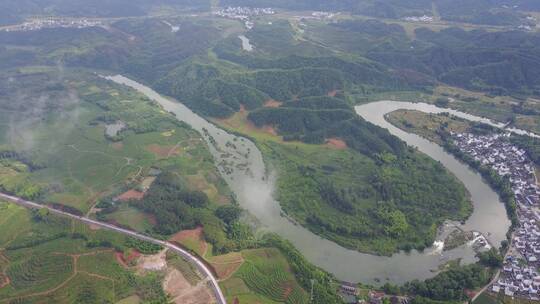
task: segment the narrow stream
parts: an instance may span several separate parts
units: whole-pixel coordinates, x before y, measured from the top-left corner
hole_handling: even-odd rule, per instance
[[[166,110],[174,114],[178,119],[187,123],[202,134],[207,142],[214,157],[218,168],[236,196],[241,206],[258,219],[265,230],[274,232],[291,241],[305,256],[312,263],[332,273],[341,280],[379,285],[388,281],[399,284],[415,279],[426,279],[435,275],[439,266],[453,259],[461,258],[464,263],[475,262],[475,252],[469,244],[441,253],[441,240],[436,241],[434,246],[422,252],[398,253],[390,257],[384,257],[366,254],[344,248],[328,240],[322,238],[282,217],[280,205],[274,198],[274,174],[267,175],[262,155],[254,143],[247,139],[230,134],[219,128],[193,112],[181,103],[163,97],[151,89],[126,77],[118,75],[107,79],[133,88],[159,104]],[[470,191],[475,209],[472,215],[462,228],[480,232],[486,236],[492,244],[498,245],[503,240],[510,225],[504,206],[499,200],[497,195],[482,179],[480,175],[474,172],[447,153],[439,146],[415,135],[404,132],[387,123],[383,118],[386,113],[399,109],[416,109],[427,112],[434,113],[445,110],[426,105],[402,102],[382,101],[356,107],[357,113],[365,119],[388,130],[393,134],[440,162],[458,177]],[[484,119],[461,113],[465,118],[480,121]]]

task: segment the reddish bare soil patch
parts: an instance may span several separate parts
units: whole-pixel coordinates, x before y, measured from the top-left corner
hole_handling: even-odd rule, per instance
[[[243,262],[242,260],[241,262],[225,264],[215,264],[211,263],[217,275],[219,281],[220,280],[225,280],[232,276],[241,266],[242,266]]]
[[[164,146],[153,144],[152,145],[146,146],[146,150],[154,154],[156,157],[161,158],[167,158],[173,155],[177,155],[180,154],[180,148],[176,146]]]
[[[273,136],[277,136],[277,132],[273,126],[269,125],[261,127],[257,127],[254,123],[247,118],[248,112],[243,105],[241,106],[239,111],[229,118],[213,119],[213,121],[220,125],[237,130],[241,133],[265,133]]]
[[[327,145],[331,147],[339,150],[343,150],[347,148],[348,147],[345,141],[342,140],[337,138],[330,138],[326,140]]]
[[[132,189],[122,194],[116,198],[117,200],[125,202],[125,201],[134,200],[140,200],[144,197],[144,193],[139,191],[135,190]]]
[[[118,150],[122,150],[124,145],[123,144],[122,142],[116,142],[112,144],[113,149]]]
[[[89,229],[93,231],[100,230],[101,228],[101,227],[94,224],[90,224],[89,227]]]
[[[231,253],[224,255],[213,257],[211,258],[210,262],[215,271],[217,275],[219,280],[224,280],[228,278],[238,270],[244,262],[242,255],[237,252],[235,253]]]
[[[179,232],[172,236],[169,240],[171,241],[187,247],[191,249],[195,249],[199,255],[204,255],[207,249],[208,244],[204,241],[203,232],[203,227],[197,227],[196,229],[188,230],[184,230]],[[194,246],[199,248],[190,248]]]
[[[268,133],[275,136],[279,135],[277,133],[277,132],[274,127],[269,125],[266,125],[261,128],[260,128],[263,132]]]
[[[337,90],[332,90],[334,91],[330,91],[328,94],[329,97],[334,97],[336,96],[338,92]]]
[[[225,205],[230,203],[230,198],[226,197],[228,196],[220,195],[217,200],[216,203],[220,205]]]
[[[139,258],[142,255],[137,251],[132,249],[128,257],[126,258],[122,252],[115,252],[115,255],[117,262],[125,268],[129,268],[129,264]]]
[[[157,220],[156,216],[152,214],[148,214],[147,217],[149,223],[153,226],[157,225]]]
[[[0,273],[0,289],[10,284],[11,282],[8,276],[5,275]]]
[[[284,299],[287,299],[291,293],[292,293],[293,289],[291,286],[287,285],[286,285],[284,289],[283,296]]]
[[[279,107],[284,103],[271,99],[269,100],[268,100],[264,103],[264,107],[269,108],[277,108]]]
[[[464,291],[467,296],[472,299],[476,294],[476,292],[471,290],[465,289],[465,291]]]

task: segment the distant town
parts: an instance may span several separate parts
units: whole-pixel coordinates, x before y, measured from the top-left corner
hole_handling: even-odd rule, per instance
[[[453,133],[452,138],[461,151],[468,154],[481,163],[492,168],[500,175],[508,178],[511,183],[517,205],[517,215],[519,223],[513,234],[507,254],[504,259],[502,272],[499,277],[489,290],[494,293],[504,293],[505,296],[526,298],[532,300],[539,300],[540,280],[540,275],[538,270],[540,266],[540,229],[538,225],[540,218],[540,190],[538,186],[533,163],[524,150],[510,143],[508,134],[477,135],[468,133],[464,134]]]
[[[412,16],[403,18],[403,20],[410,22],[419,22],[430,23],[434,21],[434,18],[431,16],[424,15],[422,16]]]
[[[270,8],[260,8],[238,7],[228,7],[217,11],[213,13],[214,15],[230,19],[233,19],[242,21],[248,30],[254,28],[254,23],[251,18],[253,17],[267,15],[272,15],[276,13],[274,9]]]
[[[33,19],[24,23],[4,28],[3,31],[10,32],[30,31],[34,31],[49,28],[77,28],[77,29],[103,26],[103,23],[100,21],[83,18],[77,19],[71,18],[49,17],[44,18]]]

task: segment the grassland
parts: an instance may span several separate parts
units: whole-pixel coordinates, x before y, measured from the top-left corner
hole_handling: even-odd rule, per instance
[[[142,211],[127,204],[121,204],[117,211],[106,215],[105,217],[108,222],[113,222],[125,227],[129,227],[136,231],[142,232],[146,232],[151,231],[154,224],[150,215]]]
[[[220,283],[226,294],[228,301],[235,304],[236,299],[241,303],[253,303],[257,301],[264,304],[285,303],[308,303],[308,294],[299,286],[289,268],[287,260],[277,249],[270,248],[264,249],[247,250],[242,252],[244,263],[230,278]]]

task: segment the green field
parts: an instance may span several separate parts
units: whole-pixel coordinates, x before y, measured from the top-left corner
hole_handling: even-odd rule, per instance
[[[24,136],[12,137],[9,130],[4,130],[4,139],[0,144],[1,149],[9,152],[12,157],[3,159],[0,163],[0,187],[17,195],[72,207],[86,214],[101,197],[114,195],[131,188],[139,187],[150,168],[181,168],[181,174],[186,178],[197,178],[200,191],[207,191],[214,201],[228,201],[228,189],[218,175],[206,146],[197,133],[168,114],[163,112],[158,106],[134,92],[108,82],[86,72],[68,73],[68,78],[61,81],[56,79],[57,71],[38,74],[26,70],[26,74],[15,76],[21,78],[21,83],[4,102],[9,103],[22,89],[31,95],[12,116],[18,116],[21,122],[10,127]],[[42,109],[40,120],[30,116],[28,108],[40,106],[43,98],[53,105]],[[106,125],[120,120],[126,128],[113,136],[106,134]],[[125,214],[116,214],[120,222],[129,221]],[[52,111],[56,107],[66,107],[65,112],[59,113]],[[139,223],[136,229],[146,229],[145,223]],[[8,76],[4,75],[0,81],[7,81]],[[206,178],[213,176],[212,185]]]
[[[529,304],[536,303],[536,301],[529,300],[520,298],[509,297],[499,294],[495,294],[488,292],[484,292],[472,303],[475,304]]]
[[[444,145],[444,141],[438,132],[444,125],[444,130],[460,133],[470,132],[472,130],[472,126],[470,122],[465,120],[455,118],[447,115],[433,114],[428,114],[423,112],[412,110],[398,110],[388,114],[387,117],[388,121],[399,128],[419,135],[440,145]]]
[[[132,207],[126,204],[121,204],[118,210],[105,216],[106,220],[111,221],[119,224],[126,227],[129,227],[134,230],[142,232],[151,231],[153,226],[152,222],[150,220],[150,216],[147,214],[134,207]]]
[[[288,262],[278,249],[272,248],[267,249],[259,249],[242,251],[242,255],[245,261],[238,271],[230,278],[220,283],[226,294],[227,300],[233,303],[236,298],[241,303],[253,303],[250,301],[260,301],[260,303],[269,304],[280,303],[297,304],[308,303],[308,295],[297,283],[294,276],[289,268]]]
[[[0,242],[0,273],[6,274],[0,277],[0,303],[112,303],[130,296],[145,297],[138,289],[145,285],[145,281],[153,279],[137,275],[131,270],[125,268],[118,263],[115,257],[116,250],[129,251],[125,236],[102,230],[92,230],[81,224],[65,219],[43,213],[38,216],[37,211],[30,211],[12,204],[0,203],[0,218],[4,219],[0,225],[1,231],[18,231],[8,234],[2,233],[2,236],[11,235],[10,239],[2,238]],[[164,292],[158,289],[158,294]]]

